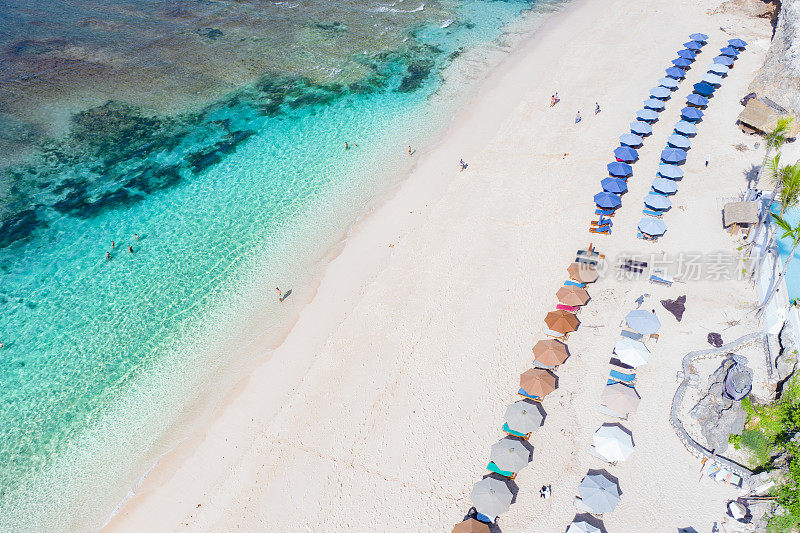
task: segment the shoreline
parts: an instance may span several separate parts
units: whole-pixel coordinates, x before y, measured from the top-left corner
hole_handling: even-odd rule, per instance
[[[502,141],[497,141],[498,131],[502,139],[503,128],[507,123],[511,112],[519,106],[527,90],[525,79],[516,79],[513,93],[517,98],[510,97],[504,100],[487,102],[486,95],[496,92],[512,73],[521,68],[527,56],[523,57],[523,53],[535,50],[537,44],[545,43],[551,33],[558,33],[557,29],[589,3],[584,0],[576,0],[548,19],[547,23],[491,70],[489,74],[473,94],[473,98],[460,109],[457,119],[451,122],[430,149],[422,154],[406,180],[397,184],[395,189],[382,201],[352,225],[348,237],[341,241],[337,253],[326,262],[314,291],[314,297],[298,311],[296,321],[284,340],[274,351],[303,352],[308,359],[305,368],[297,368],[292,371],[300,380],[282,395],[284,401],[277,399],[275,391],[268,391],[273,400],[271,414],[265,411],[263,394],[255,394],[253,382],[260,382],[261,386],[281,380],[279,376],[270,376],[270,367],[278,364],[274,353],[260,362],[254,371],[225,396],[225,401],[218,408],[212,420],[195,436],[199,442],[196,447],[181,442],[174,453],[184,456],[182,461],[175,458],[175,464],[168,465],[169,457],[154,468],[160,474],[145,477],[140,491],[127,501],[107,523],[109,529],[136,529],[136,520],[155,525],[173,521],[192,507],[189,503],[189,495],[180,493],[180,502],[164,501],[165,496],[177,493],[169,489],[178,486],[201,495],[207,501],[206,496],[218,498],[217,511],[208,511],[209,504],[205,502],[196,519],[192,513],[189,518],[196,521],[192,524],[202,529],[211,528],[215,520],[219,521],[229,507],[225,505],[240,502],[241,497],[229,491],[246,490],[249,486],[247,480],[256,474],[250,473],[241,457],[248,452],[265,452],[268,458],[275,442],[284,435],[303,435],[302,431],[292,428],[287,420],[275,421],[282,418],[282,411],[304,404],[301,393],[314,396],[310,390],[297,390],[312,376],[319,380],[321,371],[313,368],[314,362],[330,368],[333,361],[321,361],[320,350],[328,348],[326,355],[330,358],[331,335],[340,330],[347,319],[353,315],[353,310],[360,306],[366,294],[375,289],[378,280],[389,272],[399,279],[406,278],[392,269],[395,253],[390,249],[397,243],[412,244],[410,252],[403,252],[403,256],[414,255],[413,243],[419,240],[417,232],[418,223],[405,212],[408,207],[415,207],[409,214],[418,214],[423,218],[429,218],[448,207],[442,203],[456,192],[452,179],[461,180],[460,184],[475,185],[472,172],[486,173],[487,169],[481,158],[463,175],[448,169],[455,166],[455,160],[448,163],[457,144],[458,151],[466,154],[468,162],[472,161],[470,154],[478,154],[483,151],[498,152]],[[224,465],[217,464],[213,466],[220,474],[217,479],[222,485],[211,485],[212,495],[204,490],[184,484],[186,479],[195,480],[196,468],[205,462],[195,452],[209,458],[222,451],[233,452],[226,443],[228,434],[248,449],[237,452],[239,456],[233,459],[225,452],[225,461],[235,474],[228,474]],[[568,220],[572,227],[566,228],[567,247],[583,242],[574,238],[590,241],[583,227],[589,198],[577,197],[573,208],[568,212],[568,216],[560,215],[559,221]],[[487,149],[484,142],[464,130],[475,122],[474,115],[492,119],[494,123],[480,125],[491,141]],[[513,341],[511,352],[503,356],[505,364],[519,365],[508,360],[517,358],[527,350],[523,348],[533,337],[525,334]],[[545,267],[541,262],[535,261],[542,269],[537,271],[544,280],[543,285],[553,288],[552,280],[562,265],[552,265]],[[579,161],[576,168],[559,168],[557,163],[550,164],[558,171],[559,177],[596,166],[593,159],[589,161]],[[509,373],[503,373],[491,381],[492,393],[508,389]],[[309,437],[314,444],[308,444],[303,438],[297,446],[303,450],[313,449],[313,453],[322,453],[320,435]],[[486,411],[477,414],[481,424],[475,427],[476,432],[489,433],[491,426],[487,421]],[[277,438],[254,443],[250,437],[266,438],[266,431],[274,425],[282,426],[273,432]],[[470,464],[468,470],[473,471],[480,466],[480,460],[472,456],[485,450],[479,449],[467,455]],[[534,316],[544,307],[539,301],[532,309],[528,307],[527,312]],[[417,174],[433,170],[434,184]],[[352,290],[330,285],[332,279],[347,283]],[[502,172],[506,183],[513,183],[513,178],[505,167]],[[632,217],[635,213],[636,201],[633,197],[627,210]],[[245,419],[244,407],[253,408],[250,424]],[[325,316],[337,300],[336,318]],[[563,243],[553,251],[553,255],[560,258],[564,253]],[[153,522],[153,509],[159,509],[158,516],[167,522]],[[604,112],[611,114],[616,130],[622,124],[617,121],[613,110]],[[561,98],[565,101],[557,111],[562,111],[572,95]],[[296,339],[305,333],[310,333],[315,339]],[[460,494],[469,489],[456,484],[455,490]],[[381,252],[373,248],[377,243],[386,244]],[[367,350],[376,349],[378,345],[365,342]],[[595,139],[597,145],[606,144],[607,138]],[[446,521],[452,519],[452,509],[448,509]],[[583,138],[577,145],[585,147],[587,139]],[[359,258],[359,247],[361,252],[366,252],[367,261],[363,261],[364,254]],[[433,207],[429,206],[424,198],[432,198]],[[570,194],[562,189],[556,191],[559,195]],[[467,210],[459,214],[468,217],[472,214]],[[491,412],[494,421],[496,409],[485,409]],[[133,524],[121,523],[127,519],[134,520]],[[231,475],[242,478],[235,481],[229,479]],[[344,272],[354,267],[357,272],[354,277],[352,271]],[[423,278],[426,274],[424,267],[419,273]],[[226,430],[239,428],[239,434]],[[619,7],[620,2],[615,3],[607,2],[614,7]],[[492,397],[491,405],[497,404],[497,398]],[[411,277],[408,282],[415,285],[417,281]],[[636,170],[640,174],[646,174],[641,167]],[[582,13],[580,20],[592,14]],[[314,323],[312,330],[300,331],[313,325],[309,323]],[[346,380],[349,374],[343,373],[340,377]],[[700,60],[706,61],[710,59],[710,54]],[[391,226],[400,219],[399,227]],[[346,303],[347,309],[342,310],[342,302]],[[201,511],[206,520],[201,523]],[[345,348],[339,343],[333,341],[341,349]],[[261,405],[253,404],[255,397]],[[355,430],[358,434],[360,426],[356,424]],[[268,511],[265,518],[273,518]],[[358,294],[358,301],[353,298],[353,294]],[[314,520],[313,514],[305,519]],[[596,152],[590,147],[586,152]],[[178,447],[182,449],[183,454],[177,452]],[[487,245],[487,240],[482,240],[483,245]],[[488,399],[481,394],[482,401]],[[288,354],[278,353],[285,358]],[[284,437],[292,443],[291,437]],[[275,466],[270,471],[278,471]],[[658,145],[654,140],[651,145]],[[361,309],[362,315],[367,310]]]

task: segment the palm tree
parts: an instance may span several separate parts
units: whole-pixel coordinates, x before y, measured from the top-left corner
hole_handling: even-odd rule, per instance
[[[766,150],[763,162],[756,179],[756,185],[760,180],[761,174],[765,168],[770,169],[769,163],[773,150],[779,150],[786,141],[786,135],[788,134],[793,121],[792,116],[785,116],[778,119],[775,128],[765,134],[765,138]],[[769,209],[762,210],[762,212],[757,225],[751,245],[755,243],[757,237],[766,219],[766,215]],[[776,180],[772,194],[774,199],[780,187],[780,180]]]
[[[778,228],[782,231],[781,238],[790,238],[793,246],[791,252],[787,258],[782,271],[778,277],[774,279],[773,288],[765,302],[761,306],[762,310],[768,305],[778,290],[781,280],[784,279],[796,251],[800,243],[800,222],[794,227],[779,215],[771,214]]]
[[[779,194],[780,212],[782,217],[788,209],[797,205],[800,198],[800,160],[793,165],[786,165],[779,167],[780,156],[778,153],[769,164],[770,168],[770,173],[773,180],[780,184]]]

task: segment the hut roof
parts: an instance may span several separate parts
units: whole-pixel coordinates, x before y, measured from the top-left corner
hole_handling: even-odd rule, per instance
[[[763,133],[770,131],[776,127],[778,119],[784,115],[767,104],[758,99],[754,98],[748,101],[744,109],[740,114],[738,118],[739,122],[753,129]],[[795,119],[790,126],[787,134],[787,138],[795,138],[800,130],[800,125]]]
[[[758,222],[759,215],[758,212],[758,202],[754,201],[728,202],[723,208],[723,226],[727,227],[733,224],[754,224]]]

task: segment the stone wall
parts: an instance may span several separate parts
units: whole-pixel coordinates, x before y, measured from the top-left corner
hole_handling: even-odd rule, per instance
[[[800,117],[800,0],[783,0],[775,29],[775,33],[764,63],[751,84],[750,90],[761,96],[766,96],[785,108],[796,117]]]

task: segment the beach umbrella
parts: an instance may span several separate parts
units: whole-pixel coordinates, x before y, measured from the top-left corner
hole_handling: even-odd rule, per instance
[[[712,95],[715,89],[711,84],[704,82],[699,82],[693,85],[693,89],[694,87],[694,92],[703,96],[708,96]]]
[[[570,523],[565,533],[600,533],[602,530],[584,521],[575,521]]]
[[[606,178],[601,181],[601,185],[604,191],[619,194],[623,193],[627,191],[627,185],[625,181],[621,179],[617,178]]]
[[[620,494],[619,487],[612,481],[602,474],[589,474],[584,477],[579,486],[579,494],[584,505],[590,509],[592,513],[598,514],[613,511],[620,501]]]
[[[725,65],[713,63],[707,68],[707,71],[717,74],[721,76],[726,75],[730,69],[730,67]]]
[[[633,367],[637,367],[646,364],[649,358],[650,352],[642,342],[625,337],[621,337],[614,347],[614,352],[619,360],[623,363]]]
[[[527,400],[520,400],[509,405],[506,410],[504,416],[506,422],[511,429],[520,433],[527,434],[537,430],[543,423],[544,417],[540,409],[534,403]]]
[[[653,193],[650,193],[645,196],[644,201],[645,205],[653,209],[660,210],[662,211],[671,208],[671,201],[665,196]]]
[[[608,173],[612,176],[622,177],[632,175],[632,168],[630,165],[623,162],[615,162],[617,161],[607,164]]]
[[[635,412],[638,406],[640,399],[634,388],[625,385],[620,383],[615,383],[605,387],[601,395],[601,404],[618,413],[625,415]]]
[[[670,90],[664,87],[659,86],[650,90],[649,94],[653,97],[661,99],[665,99],[669,97],[671,93]]]
[[[644,217],[639,221],[638,227],[642,232],[648,235],[655,236],[659,236],[664,234],[666,230],[666,225],[662,220],[654,218],[648,217]]]
[[[658,111],[665,109],[665,102],[656,98],[650,98],[644,102],[644,107],[648,109],[652,109]]]
[[[556,376],[548,370],[537,368],[527,370],[520,375],[520,386],[524,391],[530,395],[537,396],[541,398],[554,391],[556,387]]]
[[[725,56],[720,55],[714,58],[713,61],[716,64],[721,64],[729,67],[733,65],[734,61],[732,58]]]
[[[690,94],[687,98],[687,104],[688,104],[700,107],[705,107],[708,103],[708,99],[700,95],[696,94]]]
[[[648,122],[656,121],[658,118],[658,114],[656,111],[649,109],[643,109],[636,112],[637,119]]]
[[[695,107],[684,107],[681,112],[681,116],[684,120],[689,121],[697,121],[701,119],[704,115],[703,111]]]
[[[535,360],[543,366],[548,367],[552,367],[557,366],[563,363],[569,355],[566,344],[554,339],[539,340],[534,346],[532,350]]]
[[[669,145],[676,148],[685,149],[689,148],[691,141],[687,137],[677,134],[673,134],[668,137],[667,141]]]
[[[690,41],[683,44],[684,48],[690,50],[694,51],[698,51],[702,48],[702,44],[696,41]]]
[[[572,263],[567,269],[569,276],[573,279],[583,283],[590,283],[594,282],[598,279],[599,275],[595,267],[582,263]]]
[[[668,77],[679,79],[683,79],[686,75],[685,71],[682,69],[674,66],[666,69],[665,71]]]
[[[630,124],[630,129],[631,133],[639,135],[648,135],[652,133],[652,126],[645,122],[636,120]]]
[[[661,154],[661,160],[668,163],[677,163],[686,160],[687,154],[684,150],[676,148],[665,148]]]
[[[576,330],[579,324],[579,321],[575,315],[564,310],[556,310],[548,313],[545,318],[545,322],[551,330],[561,333],[568,333]]]
[[[595,451],[609,462],[625,461],[630,456],[633,451],[634,445],[631,435],[618,426],[614,425],[602,425],[593,436]]]
[[[739,55],[739,51],[736,48],[729,46],[720,49],[721,55],[722,55],[730,57],[735,58]]]
[[[660,322],[657,317],[653,312],[642,309],[638,309],[629,312],[625,318],[626,324],[635,331],[643,335],[647,335],[655,333],[660,329]],[[655,222],[660,222],[663,226],[663,222],[657,219],[652,219],[651,217],[650,221]]]
[[[665,87],[669,89],[676,89],[679,85],[679,81],[673,78],[665,77],[659,79],[659,86]]]
[[[506,484],[502,481],[489,477],[487,477],[474,484],[471,494],[471,500],[477,511],[482,514],[492,517],[496,517],[509,509],[513,498],[513,495]]]
[[[630,146],[632,147],[642,145],[643,141],[642,137],[631,133],[627,133],[620,136],[619,139],[621,144],[626,146]]]
[[[589,294],[584,288],[570,285],[565,285],[558,289],[556,294],[557,298],[562,304],[570,306],[581,306],[586,304],[590,298]]]
[[[677,192],[677,184],[673,180],[664,178],[656,177],[651,184],[652,188],[657,191],[661,192],[665,194],[671,194]]]
[[[674,131],[682,135],[688,136],[689,135],[693,135],[697,133],[697,129],[696,125],[686,121],[681,120],[677,123],[674,129]]]
[[[683,177],[684,173],[683,169],[675,165],[667,164],[659,164],[658,175],[664,178],[668,178],[672,180],[679,179]]]
[[[704,34],[700,33],[694,33],[690,35],[690,39],[697,42],[703,43],[707,42],[708,38],[708,36]]]
[[[594,196],[594,200],[597,206],[604,209],[615,209],[621,205],[621,200],[619,196],[615,194],[607,192],[598,193]]]
[[[638,159],[638,155],[637,151],[629,147],[625,146],[619,146],[614,150],[614,154],[617,159],[625,162],[629,162],[634,161]]]
[[[452,533],[491,533],[488,525],[473,518],[468,519],[455,525],[452,530]]]
[[[507,437],[491,446],[490,453],[490,461],[494,463],[501,470],[514,473],[518,472],[527,465],[530,454],[527,448],[522,445],[521,441]]]
[[[672,60],[672,64],[677,67],[684,68],[690,67],[692,62],[688,59],[682,57],[678,57],[677,59]]]
[[[741,39],[737,38],[735,38],[728,41],[729,45],[735,48],[743,49],[746,47],[747,43]]]
[[[693,61],[695,60],[696,54],[694,51],[688,49],[678,50],[677,54],[679,57],[684,58],[688,60]]]
[[[710,84],[714,86],[721,86],[723,79],[719,75],[709,72],[703,75],[702,81]]]

